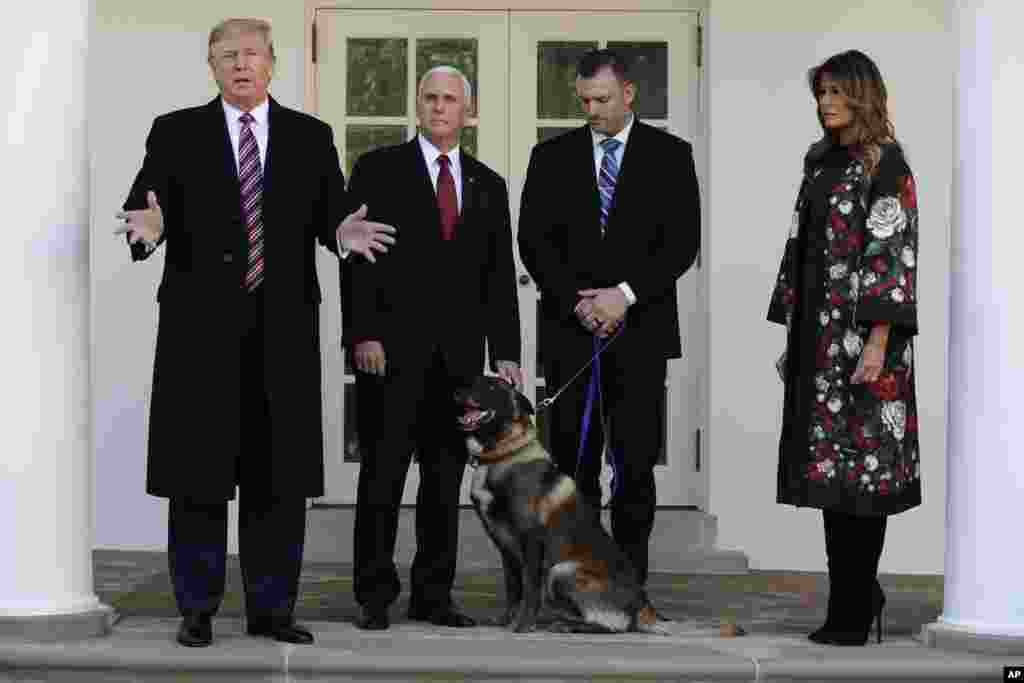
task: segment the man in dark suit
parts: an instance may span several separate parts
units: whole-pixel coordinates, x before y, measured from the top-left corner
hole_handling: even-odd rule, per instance
[[[469,81],[452,67],[436,67],[422,76],[417,97],[421,133],[408,143],[374,151],[361,157],[353,170],[349,190],[353,200],[367,205],[373,219],[398,227],[400,242],[374,266],[353,262],[351,278],[342,284],[350,293],[345,296],[345,343],[352,351],[356,368],[360,442],[366,445],[359,475],[354,550],[355,596],[362,609],[356,624],[364,629],[385,629],[389,627],[388,608],[401,590],[393,558],[401,499],[412,450],[417,454],[421,477],[416,506],[417,551],[411,572],[410,618],[448,626],[472,626],[475,622],[452,605],[450,593],[455,573],[460,485],[467,456],[464,438],[457,430],[454,390],[483,371],[485,339],[494,371],[521,387],[519,364],[521,341],[507,188],[503,179],[458,146],[471,98]]]
[[[647,581],[648,542],[655,518],[655,465],[660,447],[667,359],[681,356],[676,283],[693,262],[699,247],[700,219],[698,187],[689,143],[637,120],[631,109],[636,89],[622,57],[607,49],[586,54],[579,63],[576,91],[589,124],[534,147],[522,195],[518,237],[521,259],[541,289],[541,339],[546,384],[553,392],[564,385],[595,353],[594,336],[607,341],[616,331],[620,335],[600,358],[603,406],[619,481],[611,505],[612,535],[634,564],[641,585]],[[552,451],[561,471],[576,477],[586,389],[591,375],[589,371],[573,382],[551,408]],[[605,435],[595,405],[577,485],[592,505],[600,505],[599,470]]]
[[[133,260],[143,260],[165,242],[165,265],[157,296],[160,307],[150,413],[146,488],[151,495],[169,498],[169,563],[178,608],[184,617],[177,638],[182,645],[205,646],[212,642],[211,620],[224,595],[228,500],[240,489],[239,536],[248,633],[293,643],[312,643],[311,633],[293,621],[304,544],[306,499],[324,494],[318,313],[321,296],[315,264],[317,241],[333,252],[355,250],[372,259],[373,251],[385,251],[393,228],[364,221],[365,208],[348,216],[343,179],[329,126],[305,114],[283,107],[267,95],[275,58],[267,22],[239,19],[222,22],[210,33],[208,61],[222,95],[209,104],[158,116],[148,137],[143,165],[119,216],[127,221],[117,232],[127,234]]]

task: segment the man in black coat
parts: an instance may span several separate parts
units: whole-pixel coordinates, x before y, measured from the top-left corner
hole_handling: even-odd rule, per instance
[[[586,54],[579,63],[576,91],[589,124],[534,147],[522,195],[518,239],[522,261],[541,289],[541,339],[546,383],[552,393],[563,386],[595,353],[594,338],[615,341],[600,357],[603,406],[616,465],[616,493],[611,502],[612,534],[636,568],[641,585],[648,576],[648,541],[655,520],[655,467],[661,441],[667,359],[682,356],[675,284],[694,260],[699,247],[700,223],[699,194],[690,145],[683,140],[637,120],[630,109],[636,92],[622,57],[607,49]],[[596,404],[581,464],[578,455],[589,370],[572,383],[551,408],[552,451],[561,471],[577,478],[582,493],[593,505],[600,505],[599,474],[604,435]]]
[[[165,266],[157,294],[160,310],[150,411],[146,489],[152,495],[169,498],[169,562],[177,605],[184,618],[177,638],[183,645],[202,646],[212,643],[211,620],[224,595],[228,500],[240,489],[239,539],[249,633],[294,643],[313,642],[311,633],[293,621],[304,544],[306,499],[324,494],[318,313],[321,296],[315,263],[317,241],[333,252],[355,250],[371,258],[373,251],[385,251],[393,228],[364,221],[365,209],[348,216],[344,182],[329,125],[278,104],[267,92],[275,61],[269,23],[242,19],[222,22],[209,34],[209,63],[222,95],[206,105],[157,116],[146,143],[146,156],[119,217],[127,221],[117,232],[127,234],[133,260],[147,259],[160,243],[165,243]]]
[[[450,593],[455,573],[460,485],[467,456],[464,438],[456,429],[455,389],[483,372],[485,339],[494,371],[521,388],[519,315],[507,188],[503,179],[458,146],[471,96],[469,81],[452,67],[436,67],[422,77],[417,95],[421,133],[408,143],[373,151],[358,159],[348,189],[353,200],[368,206],[370,217],[398,228],[400,242],[373,267],[354,261],[350,280],[343,281],[345,344],[352,352],[356,368],[360,442],[365,446],[359,477],[354,550],[355,596],[362,609],[356,624],[365,629],[387,629],[389,607],[401,590],[393,558],[400,505],[412,450],[416,451],[421,477],[416,506],[417,551],[411,573],[410,618],[448,626],[472,626],[475,622],[452,605]]]

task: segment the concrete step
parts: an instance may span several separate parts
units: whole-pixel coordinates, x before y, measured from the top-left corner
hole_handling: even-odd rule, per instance
[[[658,509],[650,546],[650,571],[697,574],[725,574],[746,573],[749,568],[748,557],[742,552],[716,549],[717,518],[698,510],[675,508]],[[304,558],[306,562],[352,563],[355,506],[315,506],[308,511],[306,544]],[[485,532],[476,512],[470,508],[460,510],[459,552],[458,567],[462,570],[501,568],[500,556]],[[411,566],[415,551],[415,512],[413,507],[403,507],[400,514],[395,562],[400,567]],[[602,515],[605,528],[611,528],[608,510]]]
[[[307,622],[317,640],[313,646],[282,645],[264,638],[245,637],[241,620],[215,619],[213,647],[196,649],[182,647],[173,642],[178,619],[125,618],[107,638],[37,645],[0,637],[0,681],[37,681],[94,683],[230,681],[234,683],[309,681],[616,681],[841,681],[999,681],[1004,666],[1020,663],[1021,659],[930,650],[914,639],[900,638],[864,647],[845,648],[814,645],[802,635],[721,637],[716,630],[695,628],[686,622],[670,622],[669,634],[567,635],[543,632],[515,634],[496,628],[452,629],[414,623],[395,624],[388,632],[364,632],[345,622]]]

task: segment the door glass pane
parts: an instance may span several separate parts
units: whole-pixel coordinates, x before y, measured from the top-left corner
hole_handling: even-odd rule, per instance
[[[540,300],[538,297],[536,309],[536,316],[534,332],[537,352],[536,359],[536,378],[543,381],[545,375],[544,366],[544,359],[542,354],[541,323],[541,311]]]
[[[400,144],[406,140],[407,126],[368,125],[356,124],[346,126],[346,139],[345,143],[346,151],[346,166],[345,171],[346,177],[350,177],[352,169],[359,156],[373,149],[384,146]]]
[[[578,60],[588,51],[598,47],[597,42],[538,42],[538,49],[537,99],[538,105],[537,117],[543,119],[580,118],[581,112],[575,94],[575,81]]]
[[[608,48],[617,51],[630,65],[631,76],[637,87],[637,94],[633,104],[634,111],[643,118],[666,119],[668,115],[668,44],[664,42],[608,42]]]
[[[666,385],[661,406],[660,444],[658,456],[656,461],[656,465],[661,466],[667,466],[667,408],[669,399],[668,392],[668,386]]]
[[[352,116],[405,116],[407,104],[407,77],[408,41],[404,38],[349,38],[347,42],[347,115]]]
[[[538,144],[564,133],[574,129],[573,128],[557,127],[537,127],[537,142]]]
[[[547,396],[547,389],[543,386],[537,386],[534,405],[536,410],[535,421],[537,431],[538,439],[546,451],[551,452],[551,426],[547,419],[549,410],[537,410],[537,408]]]
[[[467,126],[463,128],[460,141],[460,146],[464,148],[467,153],[474,157],[478,158],[477,145],[478,131],[476,126]]]
[[[419,80],[426,71],[436,66],[452,66],[460,70],[471,83],[476,112],[480,112],[480,104],[476,96],[478,92],[477,77],[478,52],[476,39],[462,38],[456,39],[418,39],[416,50],[416,74],[417,81],[414,87],[418,87]]]

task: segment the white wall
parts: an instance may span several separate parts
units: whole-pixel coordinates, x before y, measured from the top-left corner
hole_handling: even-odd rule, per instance
[[[859,2],[712,0],[707,28],[710,132],[710,179],[704,195],[710,198],[710,229],[706,259],[710,282],[710,371],[709,424],[710,510],[719,517],[719,546],[748,552],[753,568],[824,571],[825,563],[821,512],[775,504],[778,435],[782,393],[773,365],[785,342],[783,328],[764,321],[800,177],[802,154],[820,133],[805,75],[808,68],[837,52],[854,48],[864,51],[878,63],[890,94],[890,113],[918,183],[921,212],[918,373],[924,505],[891,519],[881,566],[883,572],[942,573],[945,515],[945,417],[949,230],[952,151],[952,70],[954,57],[945,1],[863,0]]]
[[[942,572],[944,515],[945,369],[951,118],[951,55],[944,1],[873,0],[852,8],[809,0],[711,0],[705,60],[710,112],[710,181],[701,191],[710,215],[703,261],[710,274],[710,402],[707,408],[711,512],[719,516],[720,546],[747,551],[754,567],[823,570],[824,556],[820,513],[775,504],[775,474],[781,391],[772,365],[784,341],[782,331],[763,320],[794,198],[803,151],[818,131],[804,77],[807,67],[840,50],[857,47],[876,57],[890,88],[893,117],[919,182],[922,209],[920,385],[925,506],[892,519],[882,571]],[[304,33],[302,3],[282,0],[218,0],[207,3],[138,3],[131,0],[96,0],[96,26],[91,45],[90,146],[92,157],[92,227],[94,427],[96,454],[96,542],[99,547],[163,549],[166,536],[165,501],[144,495],[146,425],[156,324],[155,290],[163,266],[160,254],[144,264],[131,264],[123,241],[113,237],[114,217],[142,160],[144,139],[154,115],[205,101],[216,93],[205,63],[205,36],[212,25],[225,16],[262,16],[273,21],[278,63],[272,94],[285,105],[302,108]]]

